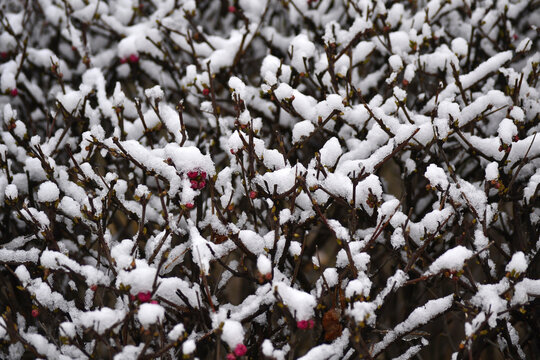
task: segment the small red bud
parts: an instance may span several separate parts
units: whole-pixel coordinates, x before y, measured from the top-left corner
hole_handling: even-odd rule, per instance
[[[257,192],[252,190],[251,192],[250,190],[249,196],[251,199],[255,199],[257,196]]]
[[[0,52],[0,56],[2,59],[6,59],[8,57],[8,53],[6,52]]]
[[[518,135],[514,135],[512,138],[513,142],[517,142],[519,140],[519,136]]]
[[[16,97],[18,94],[18,89],[14,88],[15,89],[11,89],[10,94],[12,97]]]
[[[151,296],[152,296],[151,292],[147,291],[149,292],[139,292],[137,295],[138,298],[140,302],[147,302],[151,300]]]
[[[158,304],[158,301],[156,300],[151,300],[150,303],[153,304]]]
[[[125,64],[127,61],[128,60],[124,57],[123,57],[119,59],[119,61],[121,64]]]
[[[199,184],[196,180],[192,180],[190,181],[191,185],[191,188],[196,190],[197,188],[198,190]]]
[[[403,79],[402,83],[405,87],[409,85],[409,81],[405,79]]]
[[[228,12],[233,13],[237,12],[236,11],[236,7],[231,5],[231,6],[228,7]]]
[[[226,360],[235,360],[236,358],[236,356],[232,353],[228,353],[226,357]]]
[[[98,288],[97,285],[95,285],[95,284],[91,286],[90,289],[95,292],[95,290],[96,292]]]
[[[191,179],[196,179],[197,175],[198,177],[198,172],[196,171],[189,171],[187,174],[188,178]]]
[[[193,203],[186,203],[185,205],[187,209],[191,210],[192,209],[195,207]]]
[[[202,93],[204,96],[208,96],[210,93],[210,92],[209,88],[204,88],[202,91]]]
[[[314,327],[314,322],[311,318],[309,321],[308,319],[308,328],[311,329]]]
[[[309,325],[308,321],[304,320],[299,320],[301,321],[297,321],[297,328],[299,328],[299,329],[303,330],[307,329]]]
[[[39,310],[37,309],[33,309],[31,313],[32,317],[36,318],[37,317],[39,316]]]
[[[129,57],[129,62],[135,64],[133,63],[137,63],[139,60],[139,56],[135,54],[131,54]]]
[[[236,153],[234,149],[230,149],[230,153],[233,155],[235,155],[235,153]]]
[[[203,180],[198,183],[198,187],[199,189],[203,189],[206,185],[206,181],[204,180]]]
[[[246,354],[247,350],[246,346],[244,344],[240,343],[238,344],[237,344],[234,350],[234,354],[237,356],[242,356]]]
[[[207,175],[208,174],[204,171],[203,170],[200,174],[200,175],[202,179],[206,179]]]

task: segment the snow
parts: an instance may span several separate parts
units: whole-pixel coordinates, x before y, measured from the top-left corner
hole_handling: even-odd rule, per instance
[[[372,284],[368,277],[364,274],[362,272],[358,279],[353,279],[355,280],[350,281],[346,288],[345,293],[346,298],[352,299],[358,296],[369,296],[370,291]]]
[[[225,320],[223,324],[221,337],[223,341],[225,341],[230,348],[234,349],[237,344],[242,344],[244,340],[244,329],[242,325],[239,321],[229,320]]]
[[[536,297],[540,296],[540,279],[533,279],[525,278],[514,286],[514,294],[510,304],[514,306],[517,304],[523,305],[532,299],[532,297]]]
[[[282,300],[284,305],[287,306],[292,315],[298,320],[308,320],[314,317],[314,309],[317,304],[317,302],[314,296],[305,292],[293,288],[282,282],[274,282],[273,287]]]
[[[463,246],[460,245],[448,250],[443,254],[436,259],[430,266],[428,271],[423,275],[433,275],[438,273],[443,270],[457,271],[462,269],[465,263],[468,259],[475,254],[471,251]]]
[[[157,85],[153,87],[145,90],[145,95],[151,100],[160,100],[164,97],[164,93],[160,86],[158,85]]]
[[[197,228],[191,223],[190,230],[190,235],[192,255],[195,262],[198,266],[200,270],[203,274],[209,274],[210,268],[210,262],[213,258],[212,254],[209,248],[212,244],[202,237],[199,232]]]
[[[522,40],[517,47],[516,50],[517,53],[529,51],[532,47],[533,42],[528,38],[526,38]]]
[[[320,151],[321,163],[326,166],[330,167],[335,165],[339,157],[341,156],[342,152],[340,144],[337,138],[333,137],[328,140]]]
[[[293,132],[292,130],[292,135],[293,143],[297,143],[301,141],[302,139],[303,138],[309,136],[315,129],[315,127],[312,122],[308,120],[304,120],[294,125]]]
[[[130,287],[130,293],[133,295],[137,295],[138,293],[152,291],[152,288],[156,274],[156,269],[148,266],[148,265],[142,262],[138,262],[136,268],[131,270],[123,270],[119,272],[116,281],[116,286],[120,288],[120,284]],[[127,243],[124,245],[128,245]]]
[[[258,271],[262,274],[270,274],[272,270],[272,264],[270,260],[265,256],[264,255],[260,255],[257,259],[257,265]]]
[[[444,190],[446,190],[449,184],[448,179],[444,170],[438,166],[434,164],[430,164],[427,168],[424,175],[429,181],[432,186],[436,187],[440,187]]]
[[[378,355],[400,336],[406,334],[420,325],[426,324],[429,321],[435,317],[447,311],[451,306],[453,302],[453,295],[448,295],[448,296],[441,298],[428,301],[425,305],[417,308],[409,315],[407,319],[396,326],[384,336],[383,340],[375,344],[372,351],[372,356]]]
[[[499,176],[498,163],[496,162],[491,162],[486,166],[485,173],[485,177],[486,181],[494,181],[498,180]]]
[[[347,328],[335,341],[323,343],[322,313],[342,296],[348,304],[340,312],[355,325],[385,331],[364,340],[373,359],[389,351],[399,359],[416,357],[429,342],[422,338],[392,347],[422,325],[432,328],[439,315],[467,304],[469,317],[460,319],[466,349],[476,347],[483,329],[506,323],[507,336],[496,336],[501,351],[512,345],[519,358],[531,347],[519,337],[528,331],[515,320],[540,293],[540,282],[531,271],[540,246],[538,239],[513,245],[520,232],[539,225],[540,156],[538,66],[540,55],[534,46],[539,13],[527,11],[528,1],[423,1],[413,6],[397,1],[268,0],[208,1],[72,1],[41,0],[38,7],[8,6],[3,13],[6,31],[0,32],[0,105],[3,124],[0,136],[0,204],[4,204],[0,268],[10,268],[40,314],[35,320],[28,312],[0,318],[0,339],[10,339],[4,327],[14,325],[22,338],[47,358],[81,358],[101,352],[97,334],[114,345],[107,356],[118,360],[149,356],[194,357],[198,345],[211,347],[220,338],[229,358],[245,345],[269,358],[348,359],[355,357],[354,335]],[[21,358],[27,351],[20,341],[0,348],[0,358]],[[39,326],[53,311],[60,317],[56,341]],[[402,287],[413,293],[427,286],[434,290],[400,304]],[[175,312],[205,313],[203,323],[176,316]],[[303,333],[294,322],[313,320],[315,328]],[[419,247],[425,251],[412,268],[405,266]],[[399,259],[404,266],[383,267],[385,257]],[[446,289],[443,273],[451,273],[456,284]],[[269,321],[268,314],[277,306],[282,314]],[[453,230],[470,227],[464,239]],[[523,229],[516,228],[515,215],[520,213]],[[205,185],[192,188],[193,177],[199,185],[205,172]],[[390,318],[380,313],[403,308]],[[80,349],[69,340],[84,339]],[[162,338],[146,334],[158,329]],[[127,332],[129,346],[120,341]],[[305,345],[298,354],[295,344]]]
[[[522,251],[517,251],[519,252],[514,253],[510,261],[506,266],[505,271],[507,272],[520,274],[525,273],[528,267],[529,262],[526,256]]]
[[[460,37],[456,37],[458,38],[453,39],[451,43],[451,47],[453,52],[459,57],[464,57],[467,55],[468,49],[468,42],[464,39]]]
[[[76,328],[74,323],[70,322],[64,322],[60,324],[59,329],[61,336],[64,336],[70,338],[74,338],[76,335]]]
[[[39,202],[41,202],[46,203],[44,202],[52,203],[59,199],[59,195],[60,193],[57,185],[51,181],[46,181],[40,185],[37,194],[37,198]]]
[[[150,325],[158,323],[158,324],[163,322],[165,315],[165,310],[160,304],[145,303],[140,306],[137,314],[137,318],[143,327],[148,328]]]
[[[175,341],[184,336],[185,330],[184,326],[181,322],[180,324],[176,324],[173,328],[169,333],[168,335],[168,339],[171,341]]]
[[[8,184],[5,188],[5,198],[8,199],[14,200],[15,199],[18,197],[18,190],[16,185],[14,184]]]
[[[306,34],[300,34],[294,38],[291,42],[289,47],[289,51],[292,55],[291,64],[298,72],[305,72],[304,59],[309,59],[314,56],[316,51],[315,46],[308,38]]]
[[[506,144],[508,144],[512,143],[512,138],[516,135],[518,134],[518,130],[516,126],[512,120],[507,118],[504,118],[500,123],[498,129],[498,135],[502,142]]]
[[[403,66],[403,62],[400,56],[398,55],[393,55],[389,57],[388,61],[393,71],[396,72],[400,70]]]
[[[74,321],[77,326],[81,326],[85,328],[90,328],[97,332],[99,335],[103,335],[108,330],[118,331],[119,326],[126,315],[126,312],[123,310],[114,310],[105,306],[104,308],[98,310],[90,311],[85,312],[80,314],[79,317],[74,319]]]
[[[193,353],[196,349],[196,345],[195,341],[190,339],[191,340],[186,340],[182,345],[182,350],[183,354],[188,355]]]
[[[303,356],[297,359],[302,360],[318,360],[335,359],[342,358],[344,354],[346,348],[349,343],[349,338],[350,334],[349,329],[345,329],[340,337],[339,337],[330,344],[322,344],[317,346],[313,348]]]

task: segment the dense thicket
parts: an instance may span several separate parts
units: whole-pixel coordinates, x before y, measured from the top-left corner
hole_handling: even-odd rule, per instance
[[[537,1],[227,0],[51,0],[29,1],[2,0],[0,12],[0,358],[81,358],[320,359],[430,359],[535,358],[540,347],[540,254],[539,223],[540,145],[539,46],[540,5]]]

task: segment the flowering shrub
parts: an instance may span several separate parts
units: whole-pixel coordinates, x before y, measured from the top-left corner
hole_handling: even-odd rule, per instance
[[[540,13],[535,1],[474,1],[200,0],[55,0],[27,1],[3,0],[0,6],[0,119],[0,233],[0,358],[85,358],[318,359],[389,358],[480,358],[495,355],[506,358],[534,358],[539,347],[540,245],[539,237],[540,123],[538,28]]]

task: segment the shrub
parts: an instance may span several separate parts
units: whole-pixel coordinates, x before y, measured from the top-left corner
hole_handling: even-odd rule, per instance
[[[0,139],[0,282],[0,358],[225,358],[312,359],[395,358],[534,358],[539,347],[539,198],[540,171],[539,102],[538,1],[474,1],[202,0],[70,0],[4,1],[0,4],[0,105],[3,121]]]

